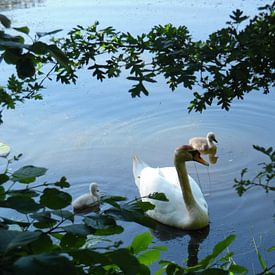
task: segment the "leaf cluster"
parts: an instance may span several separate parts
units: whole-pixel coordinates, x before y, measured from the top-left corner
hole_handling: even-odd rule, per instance
[[[275,57],[273,47],[275,43],[274,26],[274,3],[261,8],[259,13],[245,27],[240,26],[249,19],[239,10],[234,11],[230,17],[231,21],[227,22],[227,26],[209,35],[208,39],[204,41],[194,41],[185,26],[176,27],[171,24],[154,26],[149,32],[134,36],[128,32],[124,33],[117,31],[112,27],[100,29],[98,21],[86,28],[79,26],[72,29],[64,38],[58,39],[53,38],[48,42],[40,41],[46,36],[52,36],[62,30],[55,30],[50,32],[36,33],[33,39],[27,26],[11,28],[19,34],[10,34],[11,24],[10,20],[4,15],[0,15],[0,25],[4,26],[0,33],[0,59],[8,64],[15,66],[17,76],[11,75],[6,85],[0,84],[0,100],[1,113],[4,108],[15,108],[16,102],[22,102],[26,99],[42,99],[41,90],[45,88],[43,84],[45,80],[51,80],[54,74],[56,81],[66,84],[75,83],[77,79],[77,71],[82,68],[86,68],[91,72],[91,76],[101,81],[107,78],[119,77],[123,71],[128,74],[127,79],[134,82],[129,91],[132,97],[138,97],[142,95],[149,95],[149,87],[163,76],[169,88],[173,91],[177,88],[192,90],[194,97],[188,108],[189,112],[193,110],[201,112],[214,102],[226,110],[230,109],[231,102],[235,99],[243,99],[245,94],[253,91],[260,90],[265,94],[269,93],[274,81],[274,69]],[[198,92],[197,87],[203,88]]]
[[[146,211],[154,209],[154,205],[149,202],[155,200],[168,201],[164,193],[154,193],[142,198],[137,198],[128,202],[124,196],[104,196],[99,200],[103,210],[77,217],[71,210],[71,195],[65,191],[70,185],[65,177],[55,182],[48,182],[44,180],[47,169],[30,165],[12,171],[10,167],[13,162],[20,160],[21,154],[10,159],[9,160],[7,146],[2,146],[1,156],[7,163],[5,170],[0,174],[0,208],[4,210],[0,216],[0,269],[3,274],[54,274],[138,274],[143,275],[150,274],[149,266],[160,259],[162,251],[166,251],[167,247],[154,245],[154,241],[151,233],[147,232],[136,235],[129,246],[125,247],[122,241],[115,241],[106,237],[122,233],[124,229],[120,221],[137,223],[155,230],[156,222],[146,215]],[[248,270],[238,265],[232,260],[233,252],[228,252],[224,256],[224,252],[236,237],[232,234],[216,245],[210,254],[193,266],[180,266],[170,261],[160,260],[161,269],[155,274],[229,274],[233,273],[242,274]],[[264,271],[267,272],[272,269],[266,266],[258,249],[257,254]],[[269,155],[271,150],[259,149]],[[17,213],[12,216],[8,213]]]
[[[151,246],[153,239],[150,233],[145,233],[136,236],[129,247],[122,247],[122,241],[113,241],[105,238],[110,235],[119,234],[125,229],[117,222],[121,221],[136,222],[148,227],[155,228],[155,222],[145,215],[146,211],[155,207],[151,204],[138,199],[127,202],[125,197],[117,196],[102,196],[100,203],[111,206],[98,213],[91,213],[82,217],[82,221],[76,218],[70,207],[72,199],[70,194],[64,191],[71,186],[64,176],[59,181],[50,183],[43,180],[47,169],[30,165],[22,167],[12,173],[9,167],[11,163],[18,160],[20,156],[10,159],[2,157],[7,160],[7,166],[5,170],[0,176],[0,208],[10,211],[16,211],[16,219],[2,214],[0,218],[0,270],[6,274],[45,274],[49,272],[56,274],[150,274],[149,265],[159,259],[161,250],[166,248]],[[154,199],[166,199],[164,195],[156,193],[150,197]]]
[[[264,162],[257,164],[259,165],[261,169],[256,176],[252,179],[246,179],[245,176],[247,174],[248,170],[247,168],[242,169],[241,174],[241,178],[239,179],[234,179],[235,185],[234,183],[234,187],[239,195],[241,196],[248,190],[254,187],[259,187],[263,188],[266,192],[273,191],[275,191],[274,179],[275,177],[275,151],[272,147],[266,148],[255,145],[253,145],[253,148],[258,151],[267,156],[269,160],[269,162]]]
[[[46,79],[50,79],[50,74],[55,71],[61,70],[59,73],[66,71],[66,72],[74,82],[75,78],[72,72],[70,62],[66,55],[52,42],[48,43],[40,41],[46,36],[51,36],[61,31],[61,29],[42,33],[40,32],[36,33],[34,39],[30,34],[30,30],[27,26],[19,27],[11,27],[11,22],[5,15],[0,15],[0,62],[5,62],[6,64],[14,66],[16,72],[10,76],[6,84],[0,82],[0,100],[1,114],[4,108],[10,109],[14,109],[17,102],[24,102],[25,99],[33,99],[38,100],[43,98],[40,92],[44,87],[43,83]],[[51,68],[47,73],[43,73],[41,69],[47,64],[51,64]],[[1,30],[1,24],[3,27]]]
[[[227,26],[211,34],[206,41],[193,41],[186,26],[176,27],[170,24],[154,26],[150,32],[135,36],[128,33],[121,33],[110,27],[103,29],[98,29],[98,21],[93,26],[86,28],[79,26],[75,28],[69,33],[69,37],[57,41],[59,47],[78,63],[78,69],[87,66],[93,76],[102,81],[106,78],[118,77],[125,69],[128,74],[127,79],[135,82],[129,90],[133,97],[149,94],[148,85],[158,81],[160,75],[164,77],[169,88],[173,91],[178,87],[182,87],[191,90],[202,87],[202,92],[193,92],[194,98],[187,109],[201,112],[214,101],[224,109],[228,111],[234,98],[243,99],[245,94],[257,90],[262,90],[265,94],[269,93],[274,81],[274,67],[275,59],[273,47],[275,41],[274,30],[274,4],[260,9],[260,13],[256,16],[244,27],[239,26],[249,18],[239,10],[234,11],[230,17],[231,21],[227,22]]]

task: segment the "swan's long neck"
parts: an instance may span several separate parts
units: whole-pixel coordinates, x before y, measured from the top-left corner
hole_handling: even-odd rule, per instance
[[[194,198],[189,181],[187,172],[185,162],[182,160],[177,159],[177,156],[175,156],[174,162],[178,175],[179,181],[181,188],[183,196],[184,201],[187,208],[189,210],[197,206],[197,204]]]

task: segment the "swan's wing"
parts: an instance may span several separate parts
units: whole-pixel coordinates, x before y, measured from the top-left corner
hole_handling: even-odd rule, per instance
[[[135,181],[136,184],[139,189],[140,182],[141,172],[147,167],[151,167],[148,164],[141,160],[138,156],[134,156],[133,159],[133,173]]]
[[[207,210],[208,208],[206,201],[202,192],[199,186],[195,180],[189,175],[188,174],[189,181],[193,195],[198,204],[202,207],[202,208]],[[162,174],[164,178],[174,185],[179,185],[178,175],[176,170],[175,167],[163,167],[165,168],[160,168],[161,176]]]
[[[160,172],[160,168],[155,168],[147,167],[142,170],[140,176],[140,180],[139,191],[141,196],[146,196],[155,192],[164,193],[170,202],[166,202],[155,200],[145,199],[155,205],[155,209],[152,211],[148,211],[148,215],[162,223],[176,226],[179,224],[187,223],[189,216],[185,205],[183,199],[180,187],[178,184],[174,184],[167,180],[162,174],[162,169]]]

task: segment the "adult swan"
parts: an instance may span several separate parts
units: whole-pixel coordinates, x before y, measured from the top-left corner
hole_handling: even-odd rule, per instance
[[[198,151],[187,145],[183,145],[175,150],[174,161],[175,167],[153,168],[149,166],[135,156],[133,160],[133,172],[136,184],[139,190],[141,197],[147,196],[155,192],[164,193],[169,201],[167,202],[143,198],[144,201],[149,201],[156,206],[154,209],[147,212],[150,217],[164,224],[175,227],[188,230],[193,230],[202,228],[208,225],[209,221],[208,212],[208,207],[203,195],[198,185],[187,173],[185,162],[188,161],[196,161],[207,166],[209,165],[206,161],[202,159]]]

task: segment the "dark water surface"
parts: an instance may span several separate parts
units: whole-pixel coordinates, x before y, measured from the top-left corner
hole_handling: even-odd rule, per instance
[[[258,92],[247,96],[244,101],[234,102],[230,112],[223,111],[216,107],[210,108],[201,115],[196,113],[188,114],[187,109],[192,93],[181,89],[173,93],[162,82],[151,87],[151,96],[133,100],[127,92],[131,83],[122,78],[109,80],[99,84],[88,72],[81,72],[77,85],[62,86],[54,82],[48,84],[44,93],[45,99],[40,102],[31,102],[21,105],[14,111],[4,112],[4,123],[1,127],[1,140],[12,145],[14,154],[24,153],[20,166],[30,164],[49,168],[47,180],[51,181],[66,175],[72,185],[70,191],[74,198],[87,191],[89,182],[98,181],[101,193],[113,195],[122,195],[132,199],[138,194],[133,178],[131,159],[135,153],[154,167],[171,166],[173,162],[173,152],[175,147],[187,143],[190,137],[206,135],[209,131],[215,132],[218,140],[218,163],[207,168],[189,163],[188,170],[195,180],[199,180],[209,205],[211,222],[209,230],[190,234],[165,227],[153,232],[156,237],[156,243],[168,246],[168,252],[163,254],[164,258],[181,263],[189,256],[189,261],[195,260],[198,246],[200,258],[211,252],[214,245],[226,236],[233,233],[237,235],[237,239],[229,249],[235,251],[234,259],[252,270],[260,270],[252,240],[254,237],[268,265],[272,262],[271,254],[264,251],[274,244],[274,194],[266,194],[261,190],[252,190],[240,198],[232,188],[234,178],[239,176],[242,168],[248,167],[252,176],[257,170],[257,164],[266,159],[252,148],[252,144],[267,146],[274,146],[275,93],[265,96]],[[28,25],[32,31],[49,31],[61,28],[66,31],[78,24],[86,26],[99,19],[102,28],[111,25],[122,31],[129,31],[137,34],[149,30],[153,25],[169,23],[188,26],[190,32],[195,39],[205,39],[209,33],[225,25],[232,10],[240,8],[252,16],[263,1],[195,1],[152,1],[72,1],[58,1],[48,0],[31,9],[6,11],[5,14],[11,18],[15,26]],[[127,224],[122,237],[127,245],[134,234],[148,230],[135,224]],[[2,79],[10,74],[10,67],[0,69]]]

